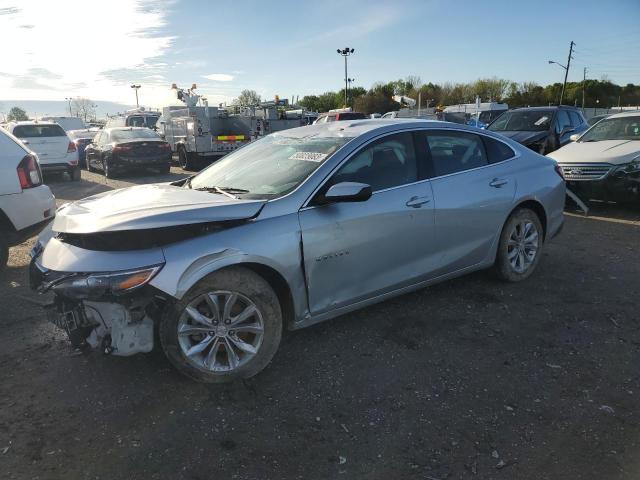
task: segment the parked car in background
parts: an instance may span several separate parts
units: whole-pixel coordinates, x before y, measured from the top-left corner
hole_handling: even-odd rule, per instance
[[[581,136],[573,137],[575,141],[547,155],[559,163],[562,168],[569,188],[577,195],[585,199],[610,200],[620,202],[640,202],[640,112],[630,112],[611,115],[597,123]]]
[[[364,113],[356,112],[352,112],[331,112],[320,114],[316,120],[315,120],[314,124],[320,124],[330,122],[348,120],[356,120],[363,119],[367,118]]]
[[[99,346],[101,350],[124,356],[153,349],[155,325],[166,356],[179,371],[202,382],[221,382],[252,376],[266,367],[278,348],[283,328],[298,329],[434,283],[491,266],[502,280],[517,282],[530,277],[541,259],[545,244],[562,229],[565,185],[555,161],[541,156],[502,136],[457,124],[419,120],[364,120],[300,127],[271,134],[228,155],[193,177],[169,184],[144,185],[104,193],[62,206],[52,227],[39,237],[31,265],[32,286],[42,292],[53,291],[56,299],[48,315],[78,345]]]
[[[610,114],[604,114],[600,115],[596,115],[588,119],[588,125],[591,126],[595,125],[595,124],[601,120],[610,116]]]
[[[161,115],[160,112],[149,111],[142,109],[136,109],[114,117],[109,118],[103,128],[130,127],[143,127],[155,130],[157,130],[156,124]]]
[[[69,138],[63,128],[58,123],[35,121],[11,122],[6,129],[19,139],[31,150],[36,153],[42,173],[68,173],[72,181],[78,181],[81,177],[76,144]]]
[[[543,155],[551,152],[570,142],[570,135],[585,131],[589,127],[581,111],[577,108],[565,106],[554,106],[552,107],[532,107],[513,109],[502,114],[487,127],[488,130],[504,135],[518,142]]]
[[[47,116],[39,119],[39,121],[48,122],[52,122],[57,123],[66,131],[75,130],[79,130],[87,128],[87,127],[82,119],[78,117],[52,116]]]
[[[49,188],[43,184],[41,172],[36,156],[26,148],[21,141],[3,129],[0,129],[0,270],[6,266],[8,258],[9,247],[19,244],[36,234],[55,216],[56,207],[55,199]]]
[[[93,140],[99,130],[97,129],[84,129],[80,130],[71,130],[67,132],[68,137],[75,143],[78,153],[79,167],[86,167],[85,154],[85,150],[86,146],[90,144]]]
[[[117,174],[136,169],[145,169],[149,168],[158,169],[162,172],[169,173],[172,156],[171,146],[160,138],[156,132],[144,127],[121,127],[119,128],[106,128],[98,132],[92,143],[86,147],[86,166],[89,171],[96,169],[104,172],[105,177],[112,177]]]

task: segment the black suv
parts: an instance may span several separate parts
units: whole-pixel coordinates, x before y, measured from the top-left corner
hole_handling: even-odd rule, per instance
[[[584,132],[590,127],[580,109],[567,106],[552,106],[548,107],[531,107],[514,109],[503,113],[489,125],[487,129],[504,135],[522,144],[543,155],[547,154],[569,143],[571,135]]]

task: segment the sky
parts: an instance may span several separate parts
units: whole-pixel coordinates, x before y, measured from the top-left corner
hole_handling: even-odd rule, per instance
[[[548,60],[566,64],[570,40],[576,43],[568,81],[580,81],[587,66],[587,78],[607,77],[617,84],[640,83],[640,0],[584,0],[579,2],[562,0],[527,2],[499,0],[466,1],[432,0],[326,0],[311,2],[288,0],[255,1],[197,0],[0,0],[0,30],[3,42],[0,70],[0,111],[7,111],[13,100],[53,100],[63,110],[66,97],[86,97],[96,102],[136,105],[131,83],[140,84],[140,104],[155,107],[178,104],[170,84],[187,87],[194,83],[211,104],[231,101],[244,89],[254,89],[265,99],[299,97],[344,88],[344,61],[335,49],[347,46],[356,50],[349,58],[349,74],[357,86],[370,87],[373,83],[393,80],[411,75],[419,76],[424,83],[465,82],[493,76],[519,82],[531,80],[543,85],[563,80],[564,70]]]

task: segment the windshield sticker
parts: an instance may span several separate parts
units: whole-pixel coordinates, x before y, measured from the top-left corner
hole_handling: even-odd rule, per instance
[[[545,123],[548,119],[548,117],[547,116],[543,116],[534,123],[534,125],[539,126]]]
[[[324,160],[327,156],[327,154],[316,152],[304,152],[300,151],[295,153],[288,158],[294,160],[300,160],[316,162],[320,162]]]

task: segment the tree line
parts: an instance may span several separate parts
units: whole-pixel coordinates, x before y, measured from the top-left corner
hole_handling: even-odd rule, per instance
[[[446,83],[442,84],[422,83],[419,77],[409,76],[404,79],[383,83],[376,83],[369,89],[354,87],[349,90],[348,105],[365,114],[376,113],[384,113],[399,109],[400,105],[391,98],[395,95],[407,96],[417,101],[420,94],[422,107],[442,106],[469,103],[474,103],[477,95],[484,102],[490,101],[507,103],[510,108],[530,106],[558,105],[562,83],[558,83],[542,86],[534,82],[525,82],[519,83],[497,78],[486,78],[467,83]],[[584,87],[584,106],[590,108],[594,107],[605,108],[640,104],[640,85],[628,84],[624,86],[617,85],[605,78],[599,80],[587,80],[583,82],[567,82],[563,104],[582,106]],[[329,91],[319,95],[307,95],[300,100],[300,105],[310,110],[322,112],[344,107],[344,89],[336,92]]]

